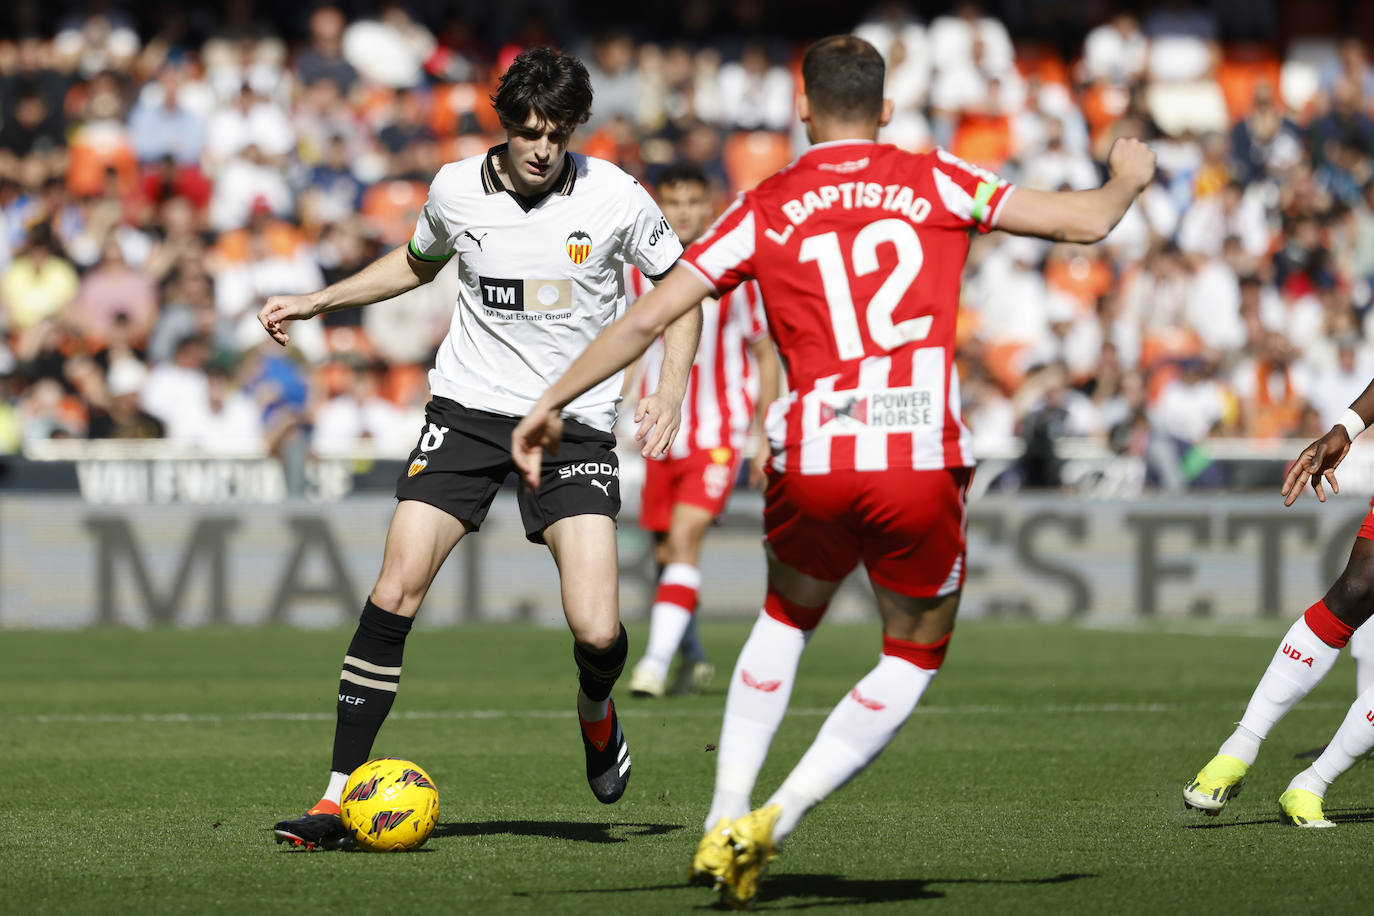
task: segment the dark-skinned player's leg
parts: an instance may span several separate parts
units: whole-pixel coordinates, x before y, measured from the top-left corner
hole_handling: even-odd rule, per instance
[[[1255,690],[1239,725],[1210,761],[1184,789],[1184,806],[1214,817],[1243,787],[1245,776],[1257,758],[1261,744],[1277,722],[1324,679],[1355,630],[1371,616],[1370,598],[1374,595],[1374,542],[1369,536],[1374,530],[1367,519],[1344,570],[1322,599],[1311,606],[1285,634]]]

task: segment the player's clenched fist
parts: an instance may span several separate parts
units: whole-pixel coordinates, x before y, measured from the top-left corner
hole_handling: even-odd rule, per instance
[[[1148,145],[1138,139],[1122,137],[1116,140],[1110,149],[1108,165],[1111,176],[1130,181],[1132,185],[1141,190],[1151,182],[1155,171],[1155,153]]]
[[[312,298],[307,295],[280,295],[270,297],[258,314],[258,319],[268,333],[275,341],[284,346],[289,342],[290,336],[283,330],[285,321],[306,319],[314,316],[315,312]]]

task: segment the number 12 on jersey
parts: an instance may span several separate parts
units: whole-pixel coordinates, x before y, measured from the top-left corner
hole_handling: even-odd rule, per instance
[[[896,250],[897,261],[891,272],[867,304],[865,316],[870,338],[886,351],[927,338],[933,323],[933,316],[927,315],[894,323],[892,316],[923,267],[924,254],[916,231],[907,220],[888,218],[868,224],[855,235],[850,258],[854,277],[864,277],[878,270],[878,247],[890,242]],[[858,322],[858,310],[854,302],[838,235],[833,231],[808,237],[801,241],[798,259],[802,264],[815,262],[818,267],[839,356],[846,361],[864,356],[864,346]]]

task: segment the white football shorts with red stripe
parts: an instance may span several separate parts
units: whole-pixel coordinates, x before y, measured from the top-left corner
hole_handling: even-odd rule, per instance
[[[679,502],[697,506],[717,517],[723,512],[733,487],[740,464],[740,453],[732,448],[721,447],[693,451],[683,458],[668,458],[646,462],[640,514],[640,526],[650,532],[668,532],[674,507]]]
[[[837,470],[821,477],[769,469],[764,512],[765,540],[776,557],[786,566],[823,581],[840,582],[861,561],[875,584],[910,597],[945,596],[962,587],[966,571],[966,496],[973,468],[957,467],[937,470],[895,469],[879,472]]]

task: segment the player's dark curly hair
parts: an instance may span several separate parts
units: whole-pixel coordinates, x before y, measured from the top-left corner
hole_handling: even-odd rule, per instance
[[[875,120],[881,115],[885,68],[883,58],[870,43],[851,35],[835,35],[817,41],[805,53],[802,64],[802,74],[805,92],[814,114],[848,121]]]
[[[579,59],[547,47],[537,47],[521,52],[501,77],[497,91],[491,98],[494,108],[506,126],[522,126],[532,111],[543,123],[568,133],[590,118],[593,94],[588,71]]]

